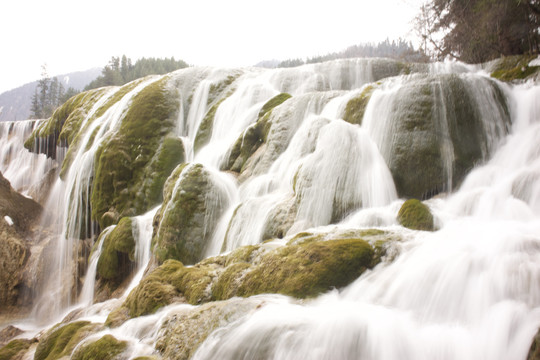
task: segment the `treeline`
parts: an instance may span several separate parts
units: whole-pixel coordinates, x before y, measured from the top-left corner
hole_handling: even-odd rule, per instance
[[[62,83],[56,78],[58,77],[50,78],[47,71],[46,65],[42,65],[42,71],[41,78],[38,83],[31,101],[30,114],[31,118],[41,119],[50,117],[55,109],[62,104],[68,99],[79,92],[70,86],[66,91]]]
[[[415,30],[422,40],[421,49],[432,58],[439,60],[448,57],[452,57],[468,63],[476,63],[485,62],[503,56],[527,54],[538,54],[540,47],[540,0],[432,0],[422,6],[420,12],[415,20]]]
[[[161,59],[157,58],[142,58],[138,60],[133,65],[131,59],[124,55],[121,57],[112,57],[108,64],[102,70],[102,75],[100,76],[85,87],[85,90],[88,90],[105,86],[120,86],[139,78],[149,75],[156,75],[165,74],[183,68],[188,67],[188,64],[181,60],[175,60],[174,57]]]
[[[408,42],[402,39],[392,40],[387,39],[379,43],[370,43],[351,46],[342,51],[330,53],[320,56],[309,57],[304,60],[299,58],[293,59],[289,59],[279,62],[266,61],[258,64],[258,66],[267,67],[276,67],[283,68],[300,66],[306,64],[319,63],[332,60],[348,58],[365,57],[373,58],[378,57],[391,58],[404,61],[415,62],[423,62],[429,60],[427,56],[421,51],[415,50],[411,42]]]

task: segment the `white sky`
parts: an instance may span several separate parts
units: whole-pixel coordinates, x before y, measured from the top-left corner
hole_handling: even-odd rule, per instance
[[[125,54],[135,62],[140,57],[174,57],[195,65],[248,66],[263,60],[275,59],[304,58],[342,50],[351,45],[401,38],[412,39],[412,22],[422,0],[274,0],[270,1],[246,0],[130,0],[7,0],[0,2],[0,93],[40,78],[41,66],[46,62],[50,76],[106,65],[111,57]]]

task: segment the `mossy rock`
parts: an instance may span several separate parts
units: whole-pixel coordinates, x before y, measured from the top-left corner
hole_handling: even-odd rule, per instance
[[[341,239],[317,242],[311,242],[279,248],[262,256],[259,263],[251,270],[246,273],[236,295],[247,296],[264,293],[278,293],[299,298],[314,297],[333,288],[346,286],[357,278],[367,269],[373,267],[374,250],[366,241],[359,239]]]
[[[0,360],[14,360],[23,359],[24,355],[27,351],[36,341],[35,339],[14,339],[4,346],[0,348]]]
[[[210,106],[200,123],[193,144],[193,149],[196,153],[199,150],[210,141],[212,134],[215,115],[220,105],[234,93],[235,88],[234,81],[240,76],[240,72],[227,76],[224,80],[210,86],[208,97],[208,102],[207,106]]]
[[[211,301],[224,300],[239,296],[245,297],[265,293],[278,293],[300,298],[314,297],[333,288],[346,286],[360,276],[363,272],[379,263],[386,250],[386,245],[397,239],[395,234],[379,230],[365,230],[335,231],[325,234],[301,233],[291,239],[287,244],[276,249],[262,245],[252,245],[241,247],[228,254],[205,259],[194,266],[184,266],[180,261],[168,260],[148,274],[135,289],[131,292],[121,308],[111,312],[106,324],[116,326],[130,317],[146,315],[174,302],[184,302],[197,305]]]
[[[41,338],[37,347],[34,358],[36,360],[52,360],[61,358],[65,356],[70,356],[73,350],[79,342],[90,334],[98,331],[100,325],[94,324],[87,321],[78,321],[73,323],[57,325]]]
[[[265,103],[259,112],[257,121],[246,129],[236,141],[229,152],[227,161],[222,164],[221,170],[229,170],[237,172],[242,172],[247,161],[267,139],[271,124],[269,120],[271,112],[274,108],[280,105],[293,96],[287,93],[280,93],[269,100]]]
[[[157,341],[155,347],[163,357],[164,359],[177,360],[185,360],[192,359],[200,345],[216,330],[224,327],[233,322],[238,320],[247,314],[251,313],[264,306],[265,302],[264,299],[240,299],[236,298],[225,301],[218,301],[212,302],[188,309],[183,309],[176,312],[165,321],[160,331],[161,335]]]
[[[177,166],[185,161],[185,151],[183,142],[179,137],[169,136],[163,140],[149,164],[144,171],[142,186],[135,196],[138,201],[135,205],[137,208],[152,207],[160,204],[163,200],[163,187],[168,177]]]
[[[529,66],[529,63],[538,57],[535,55],[517,55],[515,56],[510,56],[495,60],[490,64],[491,70],[491,76],[499,80],[507,82],[517,82],[524,81],[531,78],[536,78],[537,80],[540,73],[540,66]]]
[[[129,316],[134,317],[153,313],[162,307],[180,299],[194,305],[209,301],[211,297],[209,289],[214,277],[213,273],[214,267],[199,264],[191,267],[185,267],[181,262],[174,260],[167,260],[142,280],[140,284],[130,293],[123,306],[128,309]]]
[[[417,199],[410,199],[405,201],[398,213],[398,220],[401,225],[410,229],[417,230],[434,231],[434,223],[432,214],[428,207]]]
[[[210,240],[219,219],[226,208],[228,199],[226,194],[219,184],[214,181],[209,171],[200,164],[179,165],[164,185],[164,201],[154,220],[154,234],[152,242],[153,252],[160,263],[168,259],[176,259],[187,265],[194,264],[202,259],[207,245]]]
[[[362,91],[359,95],[352,98],[348,101],[344,111],[343,118],[346,122],[353,124],[361,125],[369,100],[375,88],[374,85],[366,85]]]
[[[105,225],[102,216],[109,211],[117,212],[121,217],[137,215],[143,213],[159,202],[160,196],[159,191],[155,191],[153,181],[163,183],[164,174],[174,161],[165,161],[155,157],[164,139],[172,133],[179,108],[178,95],[176,91],[168,86],[168,78],[165,77],[148,85],[132,98],[132,102],[121,121],[118,131],[103,141],[95,156],[95,175],[92,186],[91,202],[93,219],[98,221],[102,229]],[[148,175],[146,167],[150,165],[155,158],[156,168],[162,162],[161,175],[150,181],[144,176]],[[149,193],[155,197],[146,197]],[[179,157],[178,162],[183,159]]]
[[[436,76],[417,76],[409,78],[396,94],[391,111],[391,128],[386,132],[393,135],[379,146],[393,177],[399,197],[426,199],[440,192],[451,191],[459,186],[464,178],[476,164],[487,158],[491,150],[492,136],[501,138],[508,133],[510,126],[510,117],[505,96],[495,82],[482,77],[463,78],[457,75],[440,75]],[[474,86],[470,86],[469,81],[484,88],[484,92],[491,94],[490,125],[497,133],[492,135],[487,133],[482,117],[481,108],[484,105],[477,102]]]
[[[145,277],[140,283],[128,296],[122,307],[128,308],[128,316],[135,317],[155,313],[158,309],[171,303],[176,300],[181,299],[181,295],[177,289],[170,283],[170,276],[183,267],[180,262],[169,260],[156,269]]]
[[[94,121],[105,114],[105,112],[118,102],[145,79],[138,79],[119,88],[110,87],[100,88],[98,94],[96,94],[96,100],[92,100],[87,109],[89,111],[96,101],[102,96],[111,91],[115,92],[109,97],[105,101],[99,108],[95,110],[94,114],[84,122],[84,126],[83,127],[79,116],[77,121],[74,126],[70,126],[69,118],[64,126],[66,129],[63,128],[60,137],[69,137],[69,147],[61,167],[60,177],[64,179],[73,161],[75,155],[79,149],[81,141],[86,135],[86,133],[92,125]],[[90,137],[85,149],[86,150],[90,149],[96,139],[95,137],[100,129],[99,125],[94,130]],[[87,117],[88,113],[84,115]],[[96,90],[90,90],[91,92]]]
[[[50,118],[33,131],[31,135],[25,142],[24,146],[29,150],[38,153],[43,153],[52,158],[56,159],[56,147],[59,146],[67,147],[72,142],[88,112],[103,94],[103,89],[96,89],[78,94],[67,100],[63,105],[56,109]]]
[[[132,218],[124,217],[119,222],[117,226],[101,241],[104,241],[101,254],[98,260],[97,267],[97,273],[100,277],[113,283],[118,284],[131,274],[134,266],[135,256],[135,241],[132,230]]]
[[[105,335],[97,341],[85,344],[76,350],[71,359],[76,360],[109,360],[118,359],[120,354],[125,351],[128,345],[126,341],[120,341],[111,335]]]

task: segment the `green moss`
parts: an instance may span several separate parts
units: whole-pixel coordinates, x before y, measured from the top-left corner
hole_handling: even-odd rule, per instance
[[[212,288],[212,300],[223,300],[231,298],[235,296],[238,292],[239,288],[241,284],[241,277],[245,274],[247,270],[252,268],[252,265],[246,262],[239,262],[229,265],[227,268],[219,277],[215,283]]]
[[[16,339],[11,341],[4,346],[0,348],[0,360],[22,359],[21,353],[26,352],[29,348],[35,341],[35,340],[20,339]]]
[[[222,81],[219,82],[211,85],[209,90],[208,99],[208,104],[210,104],[214,102],[219,96],[223,94],[223,92],[227,90],[240,75],[240,73],[236,73],[238,74],[229,75]]]
[[[165,182],[174,169],[181,163],[185,162],[185,152],[183,142],[179,137],[169,136],[163,140],[149,164],[145,169],[141,188],[137,193],[136,198],[138,201],[135,205],[137,208],[150,207],[160,204],[163,200],[163,190]]]
[[[59,325],[55,327],[49,333],[42,337],[37,347],[34,358],[36,360],[51,360],[58,359],[64,356],[69,356],[75,347],[83,338],[96,329],[96,325],[92,324],[87,321],[78,321],[64,325]]]
[[[156,203],[156,199],[142,198],[146,192],[141,192],[141,188],[151,188],[155,185],[145,183],[146,167],[152,160],[160,147],[161,142],[173,129],[179,106],[176,93],[167,87],[168,78],[164,77],[141,90],[133,99],[131,105],[122,120],[119,131],[104,141],[96,153],[96,168],[91,198],[93,219],[97,220],[102,228],[104,224],[102,218],[103,214],[112,210],[123,216],[132,216],[145,212]],[[158,177],[157,181],[162,181],[162,177]]]
[[[69,99],[61,106],[55,110],[51,117],[40,126],[34,130],[30,137],[25,142],[25,146],[28,150],[40,153],[45,153],[52,158],[56,158],[56,149],[57,145],[66,146],[70,145],[79,130],[81,125],[87,114],[103,93],[102,88],[81,93]]]
[[[373,85],[369,85],[364,87],[363,91],[357,96],[349,100],[345,108],[345,111],[343,116],[343,120],[352,124],[356,124],[361,125],[366,108],[369,101],[374,90],[375,89]]]
[[[398,220],[401,225],[408,228],[415,230],[422,230],[433,231],[434,229],[433,217],[428,207],[416,199],[409,199],[403,204],[398,213]]]
[[[258,264],[250,271],[246,273],[238,290],[238,296],[249,296],[262,293],[279,293],[299,298],[314,297],[335,287],[342,287],[347,285],[358,277],[368,268],[373,266],[374,251],[368,243],[360,239],[341,239],[317,242],[311,242],[283,247],[263,255]]]
[[[290,94],[282,93],[277,95],[264,104],[259,113],[257,121],[245,130],[242,134],[236,141],[230,151],[228,156],[228,160],[223,164],[221,170],[229,170],[237,172],[242,172],[245,168],[246,162],[265,141],[266,143],[271,124],[269,120],[273,109],[292,97]]]
[[[287,100],[292,97],[290,94],[286,93],[280,93],[269,100],[264,104],[260,111],[258,115],[258,119],[260,119],[270,111],[276,107],[280,105]]]
[[[215,115],[219,107],[232,93],[231,91],[228,95],[223,97],[214,104],[207,112],[201,122],[197,131],[196,137],[195,137],[193,149],[196,152],[209,142],[212,134]]]
[[[181,262],[173,260],[168,260],[145,277],[140,283],[128,296],[123,306],[128,309],[128,313],[130,317],[136,317],[156,312],[160,308],[171,303],[175,298],[179,298],[181,295],[177,289],[171,284],[172,278],[176,272],[182,271],[184,267]]]
[[[118,224],[104,240],[101,254],[97,264],[97,273],[102,278],[116,283],[117,284],[124,280],[131,272],[134,260],[135,242],[132,231],[132,222],[131,218],[125,217],[120,220]]]
[[[153,238],[153,251],[160,263],[168,259],[175,259],[189,265],[194,264],[202,259],[205,248],[210,240],[218,219],[225,209],[227,200],[226,195],[213,181],[208,171],[200,164],[192,164],[188,167],[181,165],[175,170],[165,184],[164,199],[163,205],[157,214],[155,223],[160,225]],[[179,187],[177,191],[173,191],[175,186]]]
[[[109,360],[116,359],[127,347],[127,342],[118,340],[111,335],[106,335],[98,340],[89,344],[86,344],[77,350],[71,359],[76,360]]]
[[[510,82],[527,79],[535,75],[540,73],[540,66],[527,66],[537,56],[527,56],[519,55],[517,56],[509,56],[495,61],[495,67],[491,73],[491,76],[502,81]]]
[[[85,124],[83,128],[80,128],[81,124],[79,122],[77,131],[72,130],[68,132],[74,134],[74,138],[72,143],[69,148],[62,165],[60,176],[63,179],[70,167],[74,157],[87,130],[95,120],[104,115],[104,113],[142,82],[144,79],[139,79],[125,85],[120,88],[97,109],[93,115]],[[86,146],[87,151],[92,146],[95,139],[95,136],[99,130],[99,126],[93,132],[89,141]],[[96,91],[100,92],[100,95],[104,95],[111,88],[108,87],[90,91]]]

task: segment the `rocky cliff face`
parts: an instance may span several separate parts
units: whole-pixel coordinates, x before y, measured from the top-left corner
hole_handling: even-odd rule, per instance
[[[42,212],[42,207],[34,201],[16,192],[0,172],[0,303],[4,304],[0,312],[4,313],[11,311],[14,306],[23,307],[30,305],[32,300],[31,296],[28,275],[24,273],[31,254],[31,249],[34,239],[37,223]]]

